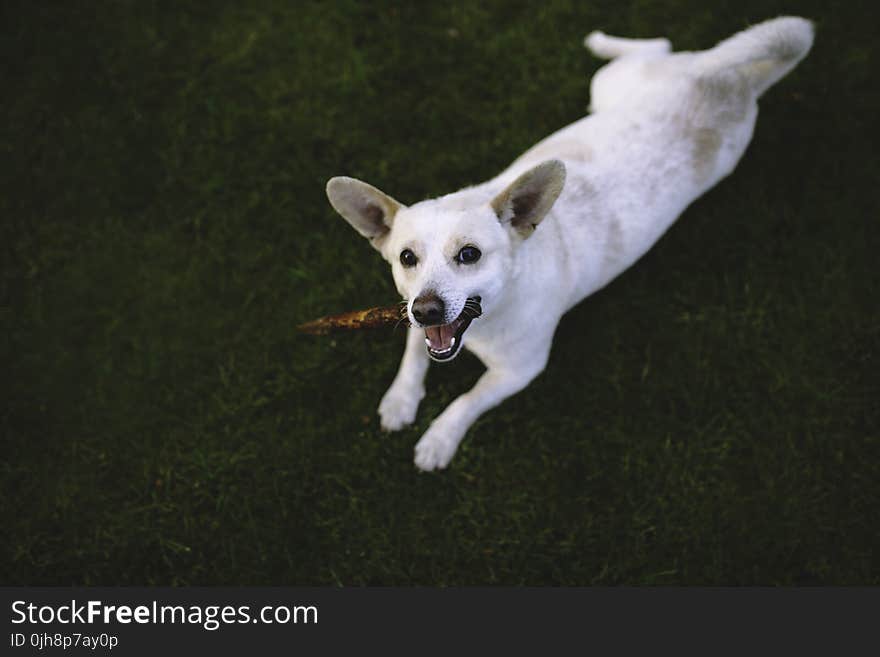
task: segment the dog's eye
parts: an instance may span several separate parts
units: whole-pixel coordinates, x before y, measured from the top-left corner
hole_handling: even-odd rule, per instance
[[[409,268],[417,265],[418,259],[412,251],[408,249],[404,249],[400,255],[400,261],[403,266]]]
[[[473,246],[464,246],[458,253],[454,259],[461,264],[472,264],[479,260],[482,254],[480,250]]]

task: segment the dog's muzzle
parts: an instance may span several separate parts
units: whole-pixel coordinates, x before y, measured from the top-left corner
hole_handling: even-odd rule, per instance
[[[460,315],[454,320],[447,324],[438,324],[424,327],[426,336],[425,340],[429,356],[434,360],[442,362],[450,360],[456,356],[461,347],[463,335],[473,320],[481,316],[482,312],[481,303],[481,297],[475,296],[467,299]]]

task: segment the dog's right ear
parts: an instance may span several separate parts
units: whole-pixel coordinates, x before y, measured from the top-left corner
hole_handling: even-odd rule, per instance
[[[390,232],[395,214],[403,206],[394,199],[368,184],[356,179],[342,176],[330,179],[325,189],[332,207],[362,235],[370,240],[371,244],[378,250],[384,238]]]

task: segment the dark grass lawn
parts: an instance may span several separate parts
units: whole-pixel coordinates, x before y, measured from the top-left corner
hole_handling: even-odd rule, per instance
[[[880,251],[877,24],[868,2],[650,2],[454,3],[132,2],[4,2],[0,11],[2,280],[2,456],[0,460],[0,582],[7,584],[880,584],[880,416],[878,258]],[[614,283],[573,310],[560,326],[549,368],[529,389],[479,420],[447,472],[419,475],[412,462],[414,444],[436,414],[477,379],[481,366],[470,355],[432,371],[417,427],[387,436],[380,431],[374,411],[398,364],[404,331],[311,338],[295,335],[293,325],[321,314],[397,301],[386,265],[325,201],[324,184],[333,174],[359,176],[407,203],[491,177],[534,141],[581,116],[588,101],[588,79],[600,65],[580,45],[592,28],[632,36],[668,35],[678,49],[704,48],[751,23],[785,12],[817,20],[817,46],[800,68],[765,96],[754,140],[737,172],[693,206],[647,256]]]

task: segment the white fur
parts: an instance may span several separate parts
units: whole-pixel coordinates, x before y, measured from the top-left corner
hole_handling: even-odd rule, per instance
[[[373,188],[348,178],[334,178],[327,186],[331,202],[390,261],[397,289],[410,303],[426,289],[433,289],[445,300],[447,323],[460,313],[468,296],[481,296],[484,314],[463,334],[464,345],[488,367],[476,385],[437,417],[415,447],[415,464],[424,471],[447,466],[469,427],[481,414],[522,389],[545,368],[557,322],[568,309],[612,280],[648,250],[690,203],[733,170],[753,135],[758,97],[806,56],[813,39],[812,24],[803,18],[787,17],[761,23],[702,52],[671,54],[667,39],[621,39],[594,32],[584,42],[597,56],[614,59],[594,76],[591,86],[592,114],[562,129],[537,144],[491,181],[406,208]],[[400,369],[378,408],[384,429],[395,430],[414,422],[429,362],[424,343],[424,332],[413,319]],[[528,220],[538,227],[515,230],[508,210],[496,211],[492,203],[516,187],[518,177],[550,159],[565,165],[543,168],[542,186],[563,188],[548,213]],[[457,265],[453,256],[466,243],[480,248],[483,257],[473,265]],[[398,255],[407,247],[420,258],[417,267],[403,268]]]

